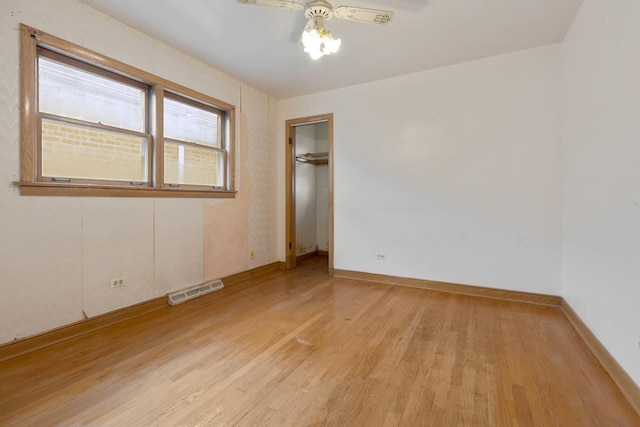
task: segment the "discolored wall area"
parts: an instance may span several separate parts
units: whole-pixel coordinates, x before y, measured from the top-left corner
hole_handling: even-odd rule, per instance
[[[75,0],[11,0],[2,2],[0,17],[0,122],[0,251],[0,280],[3,296],[0,300],[0,343],[36,334],[89,317],[148,300],[191,285],[276,261],[275,238],[276,231],[274,181],[270,170],[275,150],[275,123],[277,103],[264,94]],[[12,183],[19,180],[19,27],[20,22],[236,106],[236,136],[237,176],[237,198],[232,200],[74,197],[23,197]],[[126,286],[110,290],[109,279],[125,277]],[[224,218],[224,227],[210,227]],[[249,256],[249,248],[255,252],[252,260]]]

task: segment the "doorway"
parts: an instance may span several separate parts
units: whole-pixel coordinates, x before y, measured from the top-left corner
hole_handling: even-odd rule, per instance
[[[305,117],[286,121],[286,243],[286,269],[292,269],[298,266],[312,271],[333,274],[333,113],[315,116]]]

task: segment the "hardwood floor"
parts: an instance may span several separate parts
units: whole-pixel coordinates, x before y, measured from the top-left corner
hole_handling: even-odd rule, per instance
[[[324,255],[316,255],[306,259],[296,261],[296,270],[301,271],[312,272],[322,274],[329,274],[328,263],[328,257]]]
[[[640,420],[557,308],[507,302],[337,278],[299,271],[268,273],[176,307],[164,308],[83,336],[0,363],[0,425],[62,425],[153,426],[206,425],[285,426],[312,425],[353,426],[531,426],[639,426]]]

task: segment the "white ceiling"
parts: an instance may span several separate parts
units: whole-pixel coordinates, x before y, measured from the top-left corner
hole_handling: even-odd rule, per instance
[[[331,0],[334,7],[345,5],[391,10],[396,12],[392,22],[383,26],[346,21],[334,18],[327,22],[327,28],[343,42],[339,53],[312,61],[297,43],[305,24],[304,12],[239,4],[234,0],[96,0],[80,0],[85,3],[252,86],[278,99],[318,92],[544,45],[562,41],[583,0]]]

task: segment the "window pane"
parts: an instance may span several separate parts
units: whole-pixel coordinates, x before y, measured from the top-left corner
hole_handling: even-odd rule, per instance
[[[219,151],[204,148],[200,148],[187,145],[171,143],[166,143],[164,152],[165,160],[164,164],[165,168],[165,183],[170,184],[204,185],[211,186],[224,186],[222,176],[223,166],[223,156]]]
[[[169,98],[165,98],[164,109],[164,131],[165,137],[180,140],[204,144],[221,148],[220,125],[220,116],[208,110],[198,108]]]
[[[39,111],[95,123],[99,122],[103,124],[141,132],[145,132],[145,91],[137,87],[131,86],[40,56],[39,61]]]
[[[42,124],[42,175],[46,177],[58,177],[69,178],[147,182],[147,164],[145,158],[147,139],[143,137],[70,124],[53,120],[43,119]]]

